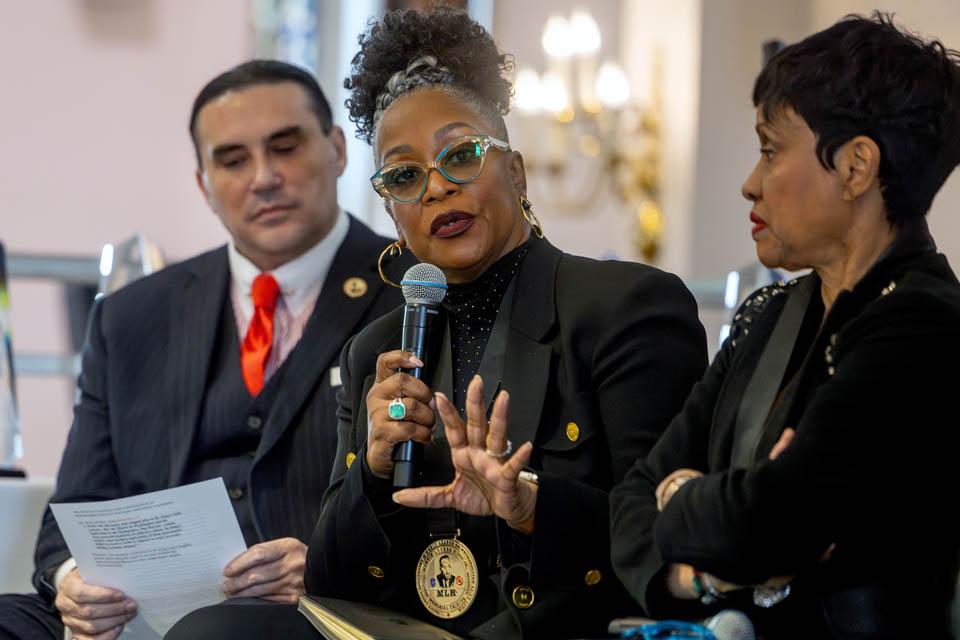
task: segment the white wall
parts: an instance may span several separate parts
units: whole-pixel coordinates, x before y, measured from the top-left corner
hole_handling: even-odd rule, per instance
[[[960,3],[956,0],[930,0],[910,2],[903,2],[852,0],[813,0],[813,30],[825,28],[849,13],[858,13],[867,15],[876,9],[894,13],[896,21],[910,30],[926,38],[938,38],[949,47],[960,51]],[[955,170],[938,194],[928,215],[930,227],[940,251],[947,256],[955,272],[960,272],[960,174]]]
[[[699,277],[716,276],[755,260],[754,244],[750,236],[749,203],[740,196],[740,187],[758,157],[758,143],[754,132],[755,114],[751,101],[752,86],[762,64],[761,43],[766,39],[777,38],[790,42],[809,33],[809,10],[807,1],[773,2],[758,0],[726,0],[722,2],[703,1],[703,35],[701,47],[699,127],[699,138],[690,241],[692,275]]]
[[[702,53],[702,9],[700,0],[678,0],[668,3],[651,0],[626,0],[620,26],[622,59],[633,87],[642,90],[650,86],[654,51],[658,51],[661,59],[662,105],[661,123],[662,135],[662,189],[660,204],[666,219],[662,254],[657,263],[659,267],[683,276],[691,274],[692,258],[689,245],[692,229],[692,207],[696,190],[696,160],[699,148],[700,125],[698,121],[700,100],[700,69]]]
[[[356,138],[356,127],[349,119],[344,103],[350,94],[343,86],[343,82],[350,72],[351,60],[358,50],[357,36],[366,30],[370,16],[379,14],[382,3],[380,0],[341,0],[337,30],[337,51],[334,64],[329,65],[328,74],[331,78],[329,93],[335,122],[344,129],[347,142],[347,166],[339,184],[339,202],[344,208],[364,220],[380,233],[392,237],[396,237],[396,231],[378,196],[371,187],[369,178],[375,171],[370,145]],[[324,4],[325,11],[332,12],[337,2],[329,1]]]
[[[29,2],[6,0],[0,6],[0,75],[4,80],[4,98],[0,103],[0,189],[3,205],[0,215],[0,236],[9,252],[96,254],[104,242],[121,240],[139,230],[158,242],[174,258],[184,257],[221,243],[226,236],[215,217],[207,209],[193,182],[194,161],[186,127],[192,99],[206,80],[249,55],[247,3],[234,0],[85,0]],[[71,418],[72,380],[22,377],[18,381],[25,450],[24,468],[35,475],[54,475]],[[14,344],[18,351],[59,352],[68,348],[60,289],[52,284],[13,280],[11,286]]]
[[[772,2],[761,0],[726,0],[722,2],[704,2],[700,111],[695,204],[690,242],[693,277],[706,277],[719,274],[753,260],[753,244],[749,237],[748,204],[739,194],[740,185],[757,158],[757,142],[753,132],[754,112],[750,99],[753,81],[761,65],[760,47],[762,40],[775,37],[790,43],[828,26],[850,12],[869,13],[876,5],[868,0],[799,0],[792,2]],[[925,35],[939,37],[949,46],[960,49],[960,3],[953,0],[921,0],[913,2],[887,2],[879,6],[897,13],[899,21]],[[932,229],[939,246],[956,268],[960,261],[960,180],[955,171],[938,196],[929,215]]]

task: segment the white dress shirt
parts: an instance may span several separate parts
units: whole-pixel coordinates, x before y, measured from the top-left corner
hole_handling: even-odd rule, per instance
[[[299,341],[305,326],[311,315],[333,260],[347,234],[349,227],[349,217],[341,210],[333,227],[326,237],[300,256],[268,272],[275,278],[280,288],[280,294],[274,314],[274,326],[273,345],[265,367],[264,382],[279,368]],[[228,246],[228,256],[231,275],[231,297],[240,343],[244,339],[250,324],[254,310],[251,295],[252,281],[261,273],[260,269],[238,251],[232,240]]]

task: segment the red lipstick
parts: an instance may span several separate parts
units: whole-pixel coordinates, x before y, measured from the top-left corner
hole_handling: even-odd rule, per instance
[[[751,211],[749,218],[754,225],[751,231],[751,235],[755,237],[759,233],[764,230],[767,226],[765,221],[759,217],[756,213]]]
[[[452,210],[435,217],[431,223],[430,231],[432,236],[440,238],[451,238],[462,234],[468,230],[473,224],[475,216],[466,212],[457,210]]]

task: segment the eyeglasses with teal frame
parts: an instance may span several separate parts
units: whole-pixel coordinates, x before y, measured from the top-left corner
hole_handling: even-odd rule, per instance
[[[511,151],[508,143],[488,135],[478,134],[471,134],[456,139],[442,149],[434,161],[427,164],[409,161],[400,161],[383,165],[370,179],[372,186],[381,197],[388,198],[400,203],[411,203],[421,199],[427,189],[429,170],[436,169],[445,179],[457,184],[469,183],[477,178],[482,171],[491,148],[503,151]]]

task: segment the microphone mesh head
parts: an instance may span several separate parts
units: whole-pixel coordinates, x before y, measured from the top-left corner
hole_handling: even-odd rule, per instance
[[[446,295],[447,285],[444,273],[437,266],[427,263],[419,263],[409,268],[401,281],[401,286],[404,298],[407,303],[413,303],[439,305]]]
[[[714,615],[704,623],[705,627],[714,633],[718,640],[755,640],[755,632],[753,624],[746,615],[739,611],[727,609]]]

